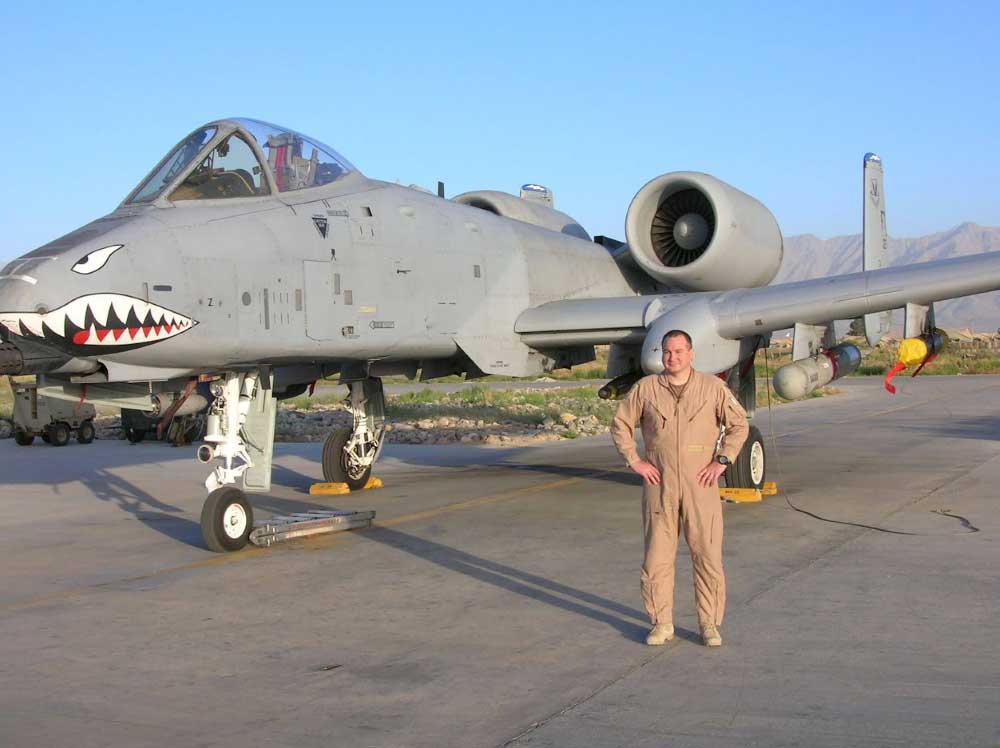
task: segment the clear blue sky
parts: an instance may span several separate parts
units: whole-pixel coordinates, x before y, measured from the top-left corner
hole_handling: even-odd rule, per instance
[[[635,191],[663,171],[705,170],[758,197],[772,209],[786,235],[810,232],[826,237],[860,231],[861,156],[872,149],[884,158],[891,235],[920,236],[966,221],[1000,225],[1000,56],[998,3],[619,3],[189,3],[137,3],[133,1],[94,3],[16,2],[4,12],[0,72],[4,97],[0,260],[15,256],[111,210],[177,139],[206,120],[239,114],[291,126],[338,149],[369,176],[431,186],[444,179],[449,195],[479,187],[513,191],[530,180],[552,187],[557,205],[594,232],[622,238],[625,210]]]

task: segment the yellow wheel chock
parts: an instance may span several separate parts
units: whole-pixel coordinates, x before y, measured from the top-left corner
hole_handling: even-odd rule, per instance
[[[309,495],[343,495],[352,493],[347,483],[341,482],[334,482],[332,483],[315,483],[310,486]],[[365,485],[361,490],[367,490],[380,488],[384,485],[381,479],[376,477],[370,477]]]
[[[739,503],[745,503],[760,502],[763,496],[771,496],[777,493],[776,483],[769,481],[764,483],[761,489],[743,488],[719,488],[720,498],[725,501]]]

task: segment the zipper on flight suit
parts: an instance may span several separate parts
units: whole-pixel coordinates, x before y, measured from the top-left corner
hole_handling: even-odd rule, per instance
[[[673,391],[668,384],[668,390],[674,400],[675,406],[675,475],[678,497],[678,521],[682,521],[680,513],[680,495],[682,491],[681,472],[680,428],[680,421],[679,410],[681,398],[675,395]],[[693,376],[693,372],[690,373],[688,384],[690,381],[690,376]]]

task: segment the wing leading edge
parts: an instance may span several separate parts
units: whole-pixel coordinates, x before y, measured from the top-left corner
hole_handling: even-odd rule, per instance
[[[824,325],[833,320],[845,320],[912,305],[918,305],[1000,289],[1000,252],[994,252],[764,287],[727,291],[615,298],[559,300],[525,310],[514,325],[525,343],[534,347],[555,347],[586,344],[643,344],[642,365],[647,372],[658,371],[659,334],[674,327],[687,330],[693,337],[702,370],[723,371],[739,361],[739,340],[802,324]]]

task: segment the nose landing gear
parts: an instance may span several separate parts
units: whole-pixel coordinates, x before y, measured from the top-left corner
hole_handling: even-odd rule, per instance
[[[246,488],[246,475],[255,465],[251,450],[261,459],[262,450],[258,442],[266,443],[267,450],[264,458],[269,472],[274,420],[273,400],[268,391],[263,390],[257,374],[230,372],[221,380],[212,383],[213,402],[208,415],[205,443],[196,453],[200,462],[207,463],[217,459],[222,461],[204,482],[210,492],[203,506],[201,517],[202,534],[208,549],[218,552],[236,551],[245,546],[253,529],[253,511],[244,491],[234,485],[241,478]],[[267,424],[267,414],[262,418],[253,419],[254,411],[270,405],[270,431],[261,428],[260,424]],[[257,428],[248,428],[252,422]]]

